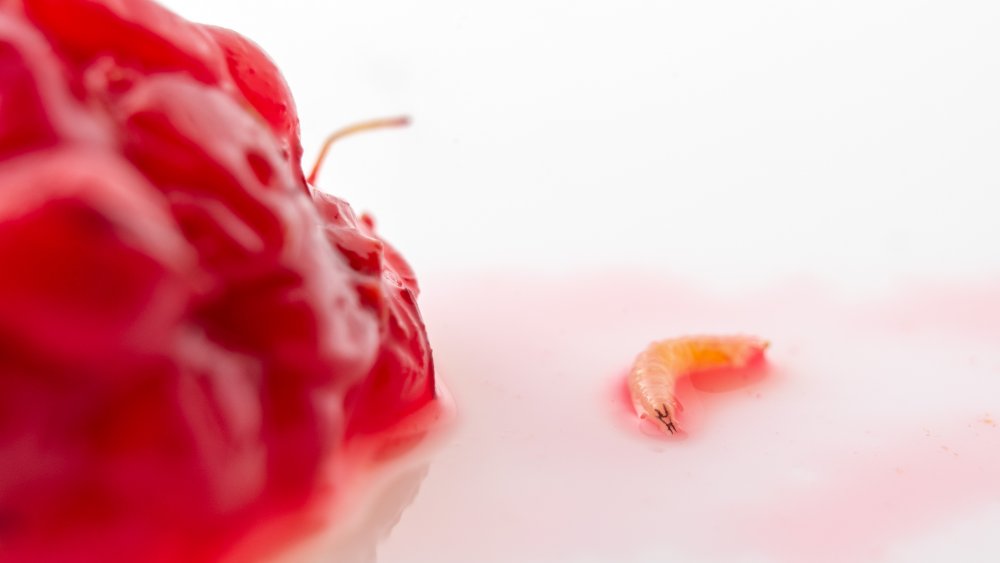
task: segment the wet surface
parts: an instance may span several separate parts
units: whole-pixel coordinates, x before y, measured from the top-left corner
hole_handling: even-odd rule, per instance
[[[540,279],[488,277],[427,281],[424,308],[438,364],[454,394],[459,412],[457,429],[435,458],[419,495],[379,552],[381,562],[540,561],[655,561],[669,554],[683,560],[771,561],[928,560],[942,553],[1000,553],[1000,542],[987,533],[1000,521],[1000,433],[995,422],[1000,406],[1000,284],[911,286],[881,296],[844,293],[820,284],[790,282],[743,293],[715,293],[656,276],[596,275]],[[672,438],[638,425],[620,380],[632,359],[649,341],[687,333],[752,333],[771,340],[767,362],[749,371],[708,374],[680,382],[684,436]]]

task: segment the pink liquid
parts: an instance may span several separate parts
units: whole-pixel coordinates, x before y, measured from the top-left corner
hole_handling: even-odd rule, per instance
[[[737,296],[718,295],[656,276],[599,275],[587,277],[539,279],[499,278],[425,279],[423,305],[439,371],[453,393],[458,410],[458,425],[433,460],[419,495],[379,551],[380,562],[637,561],[677,560],[832,561],[904,558],[910,546],[944,537],[954,527],[1000,518],[1000,311],[1000,284],[902,288],[892,299],[851,296],[816,285],[788,283]],[[672,440],[653,428],[640,429],[620,381],[634,356],[652,340],[687,333],[751,333],[771,340],[767,363],[750,370],[687,380],[680,386],[685,434]]]

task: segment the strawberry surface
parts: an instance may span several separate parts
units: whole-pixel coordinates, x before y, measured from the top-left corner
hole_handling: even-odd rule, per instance
[[[302,172],[298,119],[288,87],[271,61],[252,43],[233,31],[194,24],[147,0],[0,0],[0,561],[209,561],[218,559],[255,528],[307,505],[347,442],[381,432],[435,399],[431,351],[416,303],[417,282],[401,255],[377,236],[370,218],[357,218],[347,203],[307,185]]]

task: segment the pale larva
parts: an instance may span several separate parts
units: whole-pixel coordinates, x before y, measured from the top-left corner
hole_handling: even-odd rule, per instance
[[[636,413],[642,418],[656,419],[663,424],[665,430],[672,434],[678,430],[675,419],[677,403],[674,393],[676,382],[680,377],[701,371],[723,368],[740,368],[762,356],[769,343],[757,338],[745,336],[692,336],[665,340],[652,343],[637,357],[628,376],[628,386]]]

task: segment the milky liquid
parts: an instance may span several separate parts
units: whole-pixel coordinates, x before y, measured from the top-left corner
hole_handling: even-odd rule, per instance
[[[743,294],[718,294],[652,275],[596,275],[538,279],[491,276],[423,280],[422,304],[439,373],[452,391],[458,411],[457,425],[434,457],[418,495],[377,553],[380,562],[756,561],[937,560],[941,557],[992,560],[1000,553],[1000,442],[1000,284],[932,286],[914,284],[886,297],[851,295],[817,284],[787,282]],[[680,382],[684,436],[671,439],[638,424],[621,383],[632,358],[652,340],[692,333],[749,333],[771,340],[767,363],[747,372],[713,374]]]

